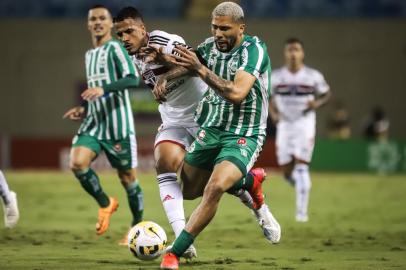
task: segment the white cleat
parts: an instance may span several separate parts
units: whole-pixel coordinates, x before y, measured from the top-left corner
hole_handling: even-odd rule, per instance
[[[196,248],[192,245],[183,253],[182,257],[183,257],[187,260],[192,260],[193,258],[197,258],[197,253]]]
[[[15,192],[11,191],[10,194],[11,199],[8,205],[3,205],[4,211],[4,217],[5,227],[10,229],[15,227],[16,226],[19,219],[19,211],[17,201],[17,196]]]
[[[303,223],[308,222],[309,218],[308,219],[308,215],[302,214],[296,214],[295,218],[297,222],[299,222]]]
[[[182,255],[181,257],[185,258],[187,260],[192,260],[193,258],[197,258],[197,253],[196,249],[192,244]],[[168,245],[165,251],[165,253],[171,252],[172,246],[173,245]]]
[[[259,209],[255,210],[253,210],[254,215],[255,215],[257,220],[263,231],[263,233],[265,237],[270,243],[275,244],[279,242],[281,237],[281,228],[279,224],[270,211],[267,205],[263,204]]]

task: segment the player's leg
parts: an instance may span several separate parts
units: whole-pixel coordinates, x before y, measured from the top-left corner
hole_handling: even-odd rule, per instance
[[[98,213],[98,221],[96,224],[96,234],[101,235],[108,229],[110,216],[118,207],[118,203],[117,199],[108,197],[106,193],[103,190],[98,175],[90,167],[92,160],[96,158],[100,151],[100,145],[98,140],[90,136],[81,135],[77,135],[74,139],[70,155],[70,167],[76,177],[85,191],[95,199],[100,207]]]
[[[186,227],[175,241],[171,251],[179,258],[187,248],[193,243],[194,239],[209,223],[215,215],[220,200],[223,194],[238,181],[242,178],[243,175],[237,166],[230,162],[225,160],[216,165],[204,190],[203,196],[202,200],[198,206],[193,212],[186,226]]]
[[[89,136],[81,135],[77,135],[74,139],[70,154],[70,168],[76,177],[79,181],[84,190],[93,197],[101,208],[107,207],[109,204],[109,197],[105,193],[101,187],[98,175],[89,167],[93,159],[95,159],[100,151],[100,147],[96,139]]]
[[[130,135],[127,137],[118,141],[102,141],[101,144],[112,167],[116,169],[122,185],[126,192],[129,206],[132,216],[131,226],[132,226],[142,221],[144,205],[143,200],[143,192],[137,178],[137,171],[136,169],[138,165],[137,152],[137,145],[135,135]]]
[[[12,191],[10,191],[6,180],[4,175],[0,169],[0,196],[2,199],[3,203],[4,215],[4,219],[5,227],[10,228],[12,228],[16,226],[19,219],[19,212],[16,193]]]
[[[295,157],[294,166],[293,170],[292,175],[295,181],[296,199],[296,220],[300,222],[304,222],[308,221],[308,207],[310,195],[311,185],[311,180],[309,170],[309,165],[311,158],[314,146],[314,138],[313,134],[304,130],[301,134],[301,136],[298,140],[297,144],[299,149],[295,152]]]
[[[294,165],[294,160],[293,153],[294,155],[293,142],[294,144],[292,131],[290,127],[283,123],[279,123],[277,128],[275,145],[276,147],[276,153],[278,164],[282,171],[284,178],[287,182],[293,186],[296,184],[292,175]]]
[[[118,173],[121,183],[125,190],[127,194],[127,198],[129,206],[132,216],[131,226],[135,225],[142,221],[143,217],[144,204],[143,201],[143,192],[141,188],[137,179],[137,172],[135,168],[125,170],[119,170]]]

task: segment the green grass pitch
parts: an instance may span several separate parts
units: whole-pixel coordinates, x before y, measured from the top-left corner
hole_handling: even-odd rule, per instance
[[[264,184],[268,202],[282,227],[282,239],[279,245],[270,245],[264,239],[258,226],[248,210],[235,198],[229,195],[223,197],[218,213],[212,222],[195,242],[199,256],[193,263],[181,263],[181,269],[250,269],[279,269],[283,270],[302,269],[406,269],[406,176],[377,176],[361,174],[344,174],[312,173],[313,187],[311,196],[310,221],[304,225],[294,222],[294,190],[277,174],[272,174]],[[109,231],[101,237],[96,236],[94,229],[97,211],[96,203],[84,192],[71,173],[49,172],[19,172],[7,171],[6,175],[12,189],[17,191],[21,215],[20,224],[13,230],[6,230],[0,222],[0,269],[44,270],[49,269],[158,269],[160,261],[142,262],[133,257],[127,249],[116,244],[128,228],[130,218],[125,193],[114,173],[102,173],[101,177],[104,188],[109,195],[118,197],[121,205],[117,213],[113,215]],[[152,173],[139,175],[145,195],[145,219],[155,221],[166,229],[170,243],[173,237],[160,202],[156,181]],[[189,215],[199,199],[185,204],[187,216]]]

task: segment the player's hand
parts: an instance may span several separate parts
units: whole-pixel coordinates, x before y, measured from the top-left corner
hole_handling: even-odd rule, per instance
[[[93,88],[89,88],[84,91],[81,95],[81,96],[84,100],[89,101],[94,100],[104,95],[104,91],[103,88],[99,87],[95,87]]]
[[[307,107],[303,112],[303,114],[306,114],[311,111],[316,110],[319,106],[318,102],[316,100],[312,100],[307,103]]]
[[[174,49],[174,53],[175,52],[181,56],[176,55],[172,55],[173,59],[171,61],[173,64],[182,66],[186,68],[195,72],[196,72],[203,67],[202,63],[199,60],[196,54],[192,51],[183,46],[176,45]]]
[[[172,62],[173,58],[171,54],[166,54],[164,51],[164,47],[160,46],[161,47],[147,46],[149,47],[144,47],[140,48],[140,50],[138,54],[141,58],[142,56],[145,63],[155,63],[165,65],[172,65],[171,60]]]
[[[166,78],[162,77],[157,81],[157,82],[152,92],[156,101],[160,103],[165,102],[166,100],[165,96],[166,94],[166,88],[167,82]]]
[[[82,120],[85,114],[85,107],[81,106],[77,106],[77,107],[72,108],[67,111],[63,116],[63,119],[68,119],[73,121],[77,121]]]

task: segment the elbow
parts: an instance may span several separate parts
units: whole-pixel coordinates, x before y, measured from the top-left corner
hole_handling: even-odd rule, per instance
[[[230,102],[236,105],[240,105],[244,100],[246,98],[240,95],[231,95],[228,99]]]

